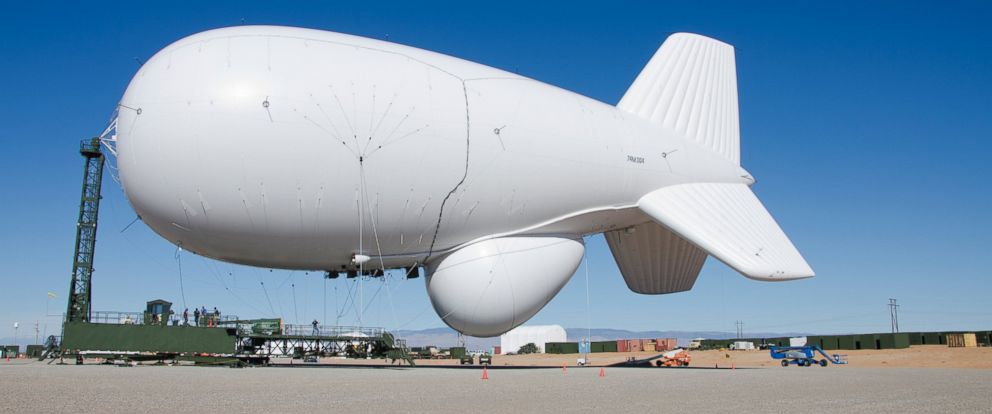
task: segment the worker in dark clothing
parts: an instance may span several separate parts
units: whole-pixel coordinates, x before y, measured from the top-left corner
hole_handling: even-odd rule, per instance
[[[198,308],[194,308],[194,324],[197,326],[199,326],[200,322],[200,311]]]
[[[318,330],[319,323],[315,318],[312,322],[313,330],[313,335],[319,335],[319,328]]]
[[[186,308],[183,313],[182,316],[183,321],[183,325],[186,326],[188,325],[188,318],[189,314],[188,312],[188,308]]]

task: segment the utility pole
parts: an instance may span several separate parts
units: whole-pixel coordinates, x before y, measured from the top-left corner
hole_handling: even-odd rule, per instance
[[[14,322],[13,329],[14,327],[14,345],[15,347],[18,346],[17,341],[17,332],[19,327],[19,323],[18,322]]]
[[[738,320],[737,322],[736,320],[736,330],[737,328],[736,334],[736,338],[739,339],[743,338],[743,321]]]
[[[890,298],[889,301],[890,314],[891,326],[892,333],[899,333],[898,316],[898,308],[899,306],[896,299]]]

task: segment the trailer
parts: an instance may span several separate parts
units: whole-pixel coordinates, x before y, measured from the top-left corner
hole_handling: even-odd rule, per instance
[[[847,364],[846,355],[834,354],[827,354],[819,345],[808,345],[806,346],[785,347],[773,346],[769,347],[770,354],[773,359],[780,359],[783,367],[791,365],[804,366],[820,365],[821,367],[825,367],[830,363],[841,365],[842,364]],[[822,355],[824,359],[817,359],[816,354]]]

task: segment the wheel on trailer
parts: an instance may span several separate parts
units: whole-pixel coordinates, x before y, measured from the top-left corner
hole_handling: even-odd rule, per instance
[[[827,367],[828,363],[829,362],[825,359],[823,359],[819,361],[819,365],[822,367]]]
[[[788,367],[789,365],[789,360],[784,359],[781,361],[781,365],[784,367]]]
[[[662,367],[663,364],[661,360],[657,360],[656,359],[655,364],[657,367]]]
[[[809,360],[808,359],[805,359],[801,360],[801,366],[806,367],[810,366],[811,365]]]

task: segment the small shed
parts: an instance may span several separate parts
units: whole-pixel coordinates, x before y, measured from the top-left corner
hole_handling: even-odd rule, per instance
[[[167,324],[169,319],[172,314],[172,310],[171,309],[172,303],[161,299],[146,302],[146,309],[144,313],[145,324]]]

